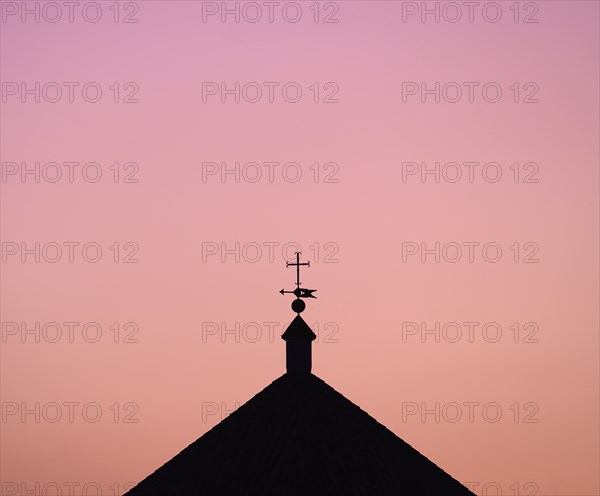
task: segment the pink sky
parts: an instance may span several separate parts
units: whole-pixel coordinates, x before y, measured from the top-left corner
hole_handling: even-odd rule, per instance
[[[293,286],[294,273],[284,265],[297,243],[312,266],[301,275],[306,285],[319,291],[303,315],[320,336],[314,347],[312,371],[478,494],[599,495],[598,267],[599,4],[586,1],[500,2],[499,21],[493,7],[475,10],[470,23],[465,2],[456,2],[464,16],[452,24],[450,8],[439,2],[440,23],[430,14],[421,21],[421,2],[355,1],[300,3],[301,19],[292,23],[294,5],[273,13],[252,24],[248,3],[239,3],[240,20],[205,14],[220,3],[184,1],[99,2],[101,19],[92,5],[72,13],[59,1],[62,18],[43,2],[25,2],[34,13],[22,17],[21,2],[1,2],[1,178],[2,296],[0,481],[5,495],[24,487],[42,492],[77,481],[73,494],[116,494],[138,482],[285,371],[282,326],[293,318],[288,298],[276,292]],[[221,83],[246,93],[221,96]],[[421,84],[446,94],[421,97]],[[251,104],[256,87],[262,88],[262,98]],[[456,86],[463,96],[451,104]]]

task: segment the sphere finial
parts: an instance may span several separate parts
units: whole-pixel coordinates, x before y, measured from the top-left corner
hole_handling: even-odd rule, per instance
[[[299,314],[304,311],[304,310],[306,306],[304,301],[299,298],[298,298],[292,302],[291,307],[293,311]]]

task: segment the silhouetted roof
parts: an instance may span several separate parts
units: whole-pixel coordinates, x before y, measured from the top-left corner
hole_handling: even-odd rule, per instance
[[[300,316],[301,315],[297,315],[291,323],[281,337],[286,341],[290,340],[309,341],[315,340],[316,336],[312,330]]]
[[[384,496],[464,496],[474,494],[405,442],[319,378],[311,374],[284,374],[126,494],[132,496],[240,495],[285,496],[337,495]]]

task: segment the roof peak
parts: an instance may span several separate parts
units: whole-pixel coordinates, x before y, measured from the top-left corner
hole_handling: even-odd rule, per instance
[[[289,325],[281,337],[287,342],[292,340],[307,341],[311,342],[317,337],[308,324],[304,320],[299,314],[294,319]]]
[[[310,373],[299,376],[283,374],[130,491],[129,496],[158,496],[245,494],[301,496],[308,494],[347,495],[366,494],[389,495],[434,495],[475,496],[471,492],[434,463],[316,375]]]

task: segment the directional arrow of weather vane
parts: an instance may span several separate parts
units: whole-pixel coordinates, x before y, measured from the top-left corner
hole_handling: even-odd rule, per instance
[[[287,293],[294,294],[298,298],[317,298],[313,294],[317,289],[311,289],[301,288],[300,285],[301,284],[299,276],[300,276],[300,266],[310,266],[310,262],[300,263],[299,259],[302,252],[296,252],[296,263],[286,262],[286,267],[295,266],[297,270],[296,289],[292,291],[288,291],[283,289],[279,291],[283,295]]]

